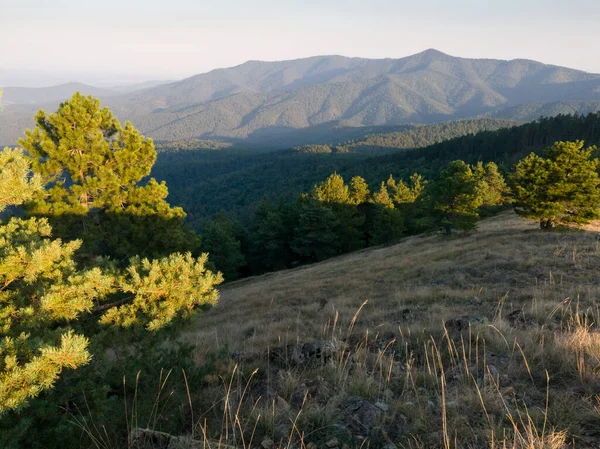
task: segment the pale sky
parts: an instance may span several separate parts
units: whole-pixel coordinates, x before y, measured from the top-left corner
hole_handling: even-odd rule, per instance
[[[26,70],[33,79],[42,73],[49,80],[111,81],[124,80],[179,79],[216,68],[232,66],[248,60],[280,60],[327,54],[375,58],[398,58],[433,48],[455,56],[507,59],[524,58],[600,73],[600,0],[300,0],[296,1],[278,0],[0,0],[0,79],[22,76]]]

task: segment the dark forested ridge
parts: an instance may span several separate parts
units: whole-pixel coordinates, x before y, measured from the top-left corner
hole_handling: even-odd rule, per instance
[[[328,153],[300,152],[292,149],[260,154],[251,154],[242,150],[160,152],[152,174],[161,180],[166,180],[169,186],[171,202],[185,208],[190,223],[199,230],[205,219],[214,216],[221,208],[244,222],[255,203],[263,197],[292,199],[300,193],[305,192],[334,172],[338,172],[348,179],[354,176],[362,176],[372,186],[391,174],[402,179],[417,171],[431,180],[449,161],[461,159],[469,163],[493,161],[505,169],[530,152],[539,150],[556,141],[582,139],[590,145],[600,143],[600,112],[584,116],[569,115],[540,119],[528,124],[458,137],[423,148],[401,151],[379,156],[357,152],[336,152]],[[388,146],[390,141],[403,142],[397,135],[393,137],[375,136],[364,140],[371,143],[381,142]],[[350,148],[357,143],[348,143]],[[372,146],[370,152],[376,151]]]
[[[364,138],[345,143],[336,147],[336,151],[344,152],[380,154],[387,152],[393,152],[399,149],[421,148],[453,138],[486,131],[492,131],[517,125],[518,122],[496,119],[472,119],[429,125],[408,125],[401,131],[373,134],[369,135]]]
[[[245,151],[248,147],[216,141],[195,140],[164,142],[157,142],[159,157],[153,173],[161,179],[166,179],[171,187],[170,198],[178,204],[184,204],[190,221],[198,226],[203,218],[212,216],[222,208],[234,213],[242,219],[248,208],[266,194],[276,197],[292,198],[300,192],[310,189],[315,182],[348,165],[358,164],[370,155],[383,154],[400,150],[423,147],[459,136],[514,126],[515,122],[491,119],[475,119],[430,125],[403,125],[395,132],[374,134],[337,145],[307,145],[286,150],[262,154],[253,154]],[[335,152],[337,157],[324,158],[319,156]]]
[[[600,75],[526,60],[469,59],[451,56],[435,50],[428,50],[417,54],[397,59],[374,59],[322,56],[279,62],[250,61],[235,67],[215,70],[179,81],[118,96],[107,96],[102,99],[121,120],[130,120],[148,136],[161,140],[198,139],[238,140],[247,139],[255,143],[282,148],[306,144],[326,143],[334,144],[361,136],[338,137],[343,132],[351,132],[362,126],[394,126],[410,123],[433,123],[486,115],[511,120],[528,121],[543,115],[596,112],[600,106]],[[6,106],[5,111],[0,117],[0,144],[13,144],[27,126],[31,126],[34,107],[18,104]],[[47,105],[45,109],[55,109],[55,103]],[[326,141],[327,136],[340,140]]]

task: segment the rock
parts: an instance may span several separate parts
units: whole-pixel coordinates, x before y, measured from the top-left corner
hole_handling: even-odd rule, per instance
[[[520,310],[516,310],[510,313],[506,318],[509,323],[512,327],[521,328],[528,327],[537,328],[538,324],[529,316],[521,309]]]
[[[275,444],[272,440],[268,439],[266,439],[261,442],[261,447],[264,449],[273,449],[275,448]]]
[[[435,408],[435,404],[430,399],[427,404],[428,404],[428,408],[433,411]]]
[[[450,401],[446,403],[446,408],[449,409],[456,409],[458,407],[458,403],[455,401]]]
[[[476,296],[472,296],[470,299],[470,303],[474,305],[481,305],[482,303],[481,299]]]
[[[471,326],[485,323],[487,320],[484,318],[468,316],[462,316],[449,320],[444,323],[445,327],[449,333],[454,334],[459,334],[465,331],[468,331]]]
[[[339,447],[339,443],[337,439],[336,440],[335,438],[330,440],[325,443],[328,448],[331,449]]]
[[[280,396],[277,396],[275,400],[275,402],[277,409],[281,410],[286,411],[286,412],[290,410],[290,404],[284,399]]]
[[[381,402],[376,402],[374,405],[381,410],[381,411],[386,412],[389,410],[389,405]]]
[[[290,398],[291,407],[292,405],[296,409],[301,409],[304,402],[304,397],[310,397],[308,387],[304,384],[302,384],[293,392]]]
[[[351,434],[355,435],[360,434],[368,436],[372,436],[371,433],[377,426],[378,422],[383,414],[384,410],[375,404],[357,397],[354,397],[349,399],[343,404],[342,409],[345,414],[345,420],[347,427]],[[384,408],[388,404],[383,404]]]
[[[494,365],[488,365],[488,369],[490,374],[495,377],[498,377],[499,375],[499,373],[497,369]]]

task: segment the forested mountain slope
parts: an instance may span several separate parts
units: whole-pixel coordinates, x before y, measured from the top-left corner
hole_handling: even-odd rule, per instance
[[[334,152],[326,154],[285,150],[269,153],[253,154],[241,151],[161,151],[152,175],[169,183],[171,201],[185,209],[191,224],[197,228],[201,227],[202,221],[222,209],[243,220],[256,202],[266,195],[275,200],[281,196],[289,200],[304,192],[310,191],[315,183],[322,181],[334,171],[349,179],[354,176],[363,176],[372,187],[391,174],[396,178],[405,178],[417,171],[429,179],[434,178],[442,167],[452,160],[461,159],[469,163],[493,161],[506,169],[531,151],[539,151],[557,141],[584,139],[588,145],[600,144],[600,113],[583,116],[562,116],[542,119],[523,125],[454,138],[422,148],[400,151],[374,156],[374,146],[367,152]],[[371,141],[390,145],[384,136],[374,136]],[[410,132],[401,139],[398,134],[392,135],[399,142],[410,138]],[[382,152],[387,152],[390,148],[383,147]]]

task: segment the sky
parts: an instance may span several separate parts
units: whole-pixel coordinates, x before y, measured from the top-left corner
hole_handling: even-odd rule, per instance
[[[249,60],[281,60],[328,54],[374,58],[400,58],[431,48],[460,57],[508,59],[522,58],[600,73],[600,0],[295,0],[0,0],[0,85],[47,85],[70,80],[109,85],[117,83],[151,80],[175,80],[217,68],[233,66]]]

